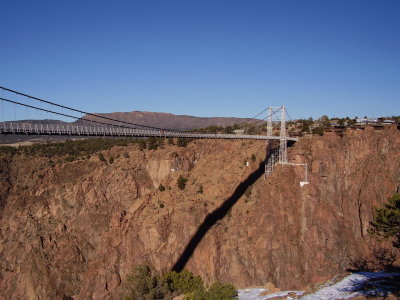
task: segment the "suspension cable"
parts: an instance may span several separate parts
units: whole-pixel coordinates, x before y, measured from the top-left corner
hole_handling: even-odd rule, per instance
[[[10,89],[0,86],[0,88],[6,91],[10,92],[35,100],[55,106],[65,109],[73,111],[90,116],[108,120],[110,121],[123,123],[128,125],[135,126],[143,127],[147,128],[161,130],[172,131],[181,132],[178,130],[168,129],[139,124],[137,124],[108,117],[103,116],[96,114],[91,113],[80,110],[70,107],[58,104],[57,103],[42,99],[26,94]],[[87,120],[89,119],[85,119],[79,118],[79,119],[88,121]]]
[[[259,120],[256,122],[243,126],[244,128],[257,124],[261,122],[263,122],[268,118],[276,114],[281,108],[279,107],[277,108],[270,114],[264,118],[260,120]]]
[[[248,118],[247,120],[240,123],[235,124],[238,125],[238,126],[242,124],[246,123],[254,119],[266,111],[268,108],[265,109],[258,114],[251,118]]]
[[[48,113],[50,113],[66,117],[71,118],[78,120],[81,120],[99,124],[104,125],[117,127],[129,129],[135,129],[135,128],[124,126],[120,126],[107,123],[88,119],[84,119],[74,116],[49,110],[30,105],[29,105],[15,101],[8,99],[0,97],[0,100],[5,101],[11,103],[12,103],[15,105],[13,106],[18,105],[34,109],[42,111]]]
[[[292,121],[293,121],[289,114],[287,110],[285,108],[286,113],[288,116],[291,122]]]

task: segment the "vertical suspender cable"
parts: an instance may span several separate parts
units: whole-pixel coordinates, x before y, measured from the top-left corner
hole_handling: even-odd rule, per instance
[[[29,120],[29,110],[27,106],[26,109],[26,120]],[[31,98],[27,98],[27,103],[29,106],[29,99]]]
[[[4,102],[5,101],[1,100],[1,122],[4,122]],[[4,91],[2,88],[2,95],[4,98]]]

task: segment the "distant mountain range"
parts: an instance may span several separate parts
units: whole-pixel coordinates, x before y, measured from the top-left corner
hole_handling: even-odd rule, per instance
[[[236,123],[240,123],[248,119],[243,118],[223,117],[197,117],[185,115],[176,115],[169,113],[152,112],[134,111],[132,112],[117,112],[100,114],[102,113],[95,113],[98,115],[127,122],[149,126],[175,130],[186,130],[202,128],[214,125],[217,126],[221,126],[225,127]],[[90,116],[85,116],[81,119],[97,120],[95,121],[109,122],[106,120],[102,120],[98,118]],[[81,120],[76,122],[82,122]]]

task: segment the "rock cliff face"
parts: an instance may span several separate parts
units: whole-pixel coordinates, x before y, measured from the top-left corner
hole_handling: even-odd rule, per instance
[[[321,137],[304,138],[288,150],[291,162],[307,162],[309,166],[309,184],[301,188],[298,182],[303,180],[304,168],[279,164],[272,175],[265,181],[258,163],[265,158],[265,142],[195,140],[186,149],[166,145],[164,149],[139,151],[136,146],[118,147],[103,152],[105,157],[118,157],[112,165],[95,158],[50,166],[48,159],[18,155],[0,157],[0,208],[1,212],[0,245],[0,299],[87,299],[120,299],[124,292],[123,281],[136,264],[150,264],[160,271],[184,267],[210,281],[216,280],[234,283],[239,287],[273,282],[280,288],[303,288],[331,278],[348,267],[349,257],[367,253],[373,240],[367,235],[368,223],[372,218],[373,207],[380,205],[400,187],[400,132],[394,128],[381,131],[368,130],[348,132],[343,139],[331,133]],[[176,182],[179,175],[188,177],[185,191],[178,189]],[[160,183],[166,187],[165,192],[157,189]],[[123,152],[129,152],[129,158],[124,157]]]

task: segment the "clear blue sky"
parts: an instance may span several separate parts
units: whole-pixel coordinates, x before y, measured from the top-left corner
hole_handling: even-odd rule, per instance
[[[316,0],[276,1],[265,0],[187,1],[151,0],[111,1],[32,1],[2,0],[0,12],[0,85],[92,112],[132,111],[137,110],[167,112],[200,116],[222,116],[251,117],[268,106],[287,105],[291,118],[330,116],[361,116],[400,115],[400,0],[394,0]]]

